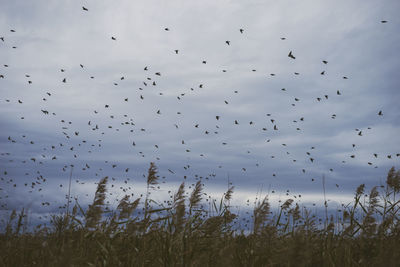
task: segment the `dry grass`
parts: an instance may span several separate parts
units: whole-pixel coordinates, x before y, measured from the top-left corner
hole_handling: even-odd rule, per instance
[[[264,198],[255,205],[252,218],[253,232],[245,234],[238,226],[237,215],[232,212],[229,203],[234,194],[232,186],[218,202],[213,200],[211,212],[202,206],[202,184],[198,182],[191,193],[189,199],[185,199],[185,186],[183,182],[175,194],[171,205],[165,206],[150,199],[150,192],[158,181],[156,165],[151,164],[148,174],[147,185],[147,193],[144,200],[138,199],[131,202],[129,196],[122,197],[115,211],[105,213],[104,203],[107,181],[107,176],[100,181],[92,204],[85,211],[77,202],[70,214],[52,216],[52,228],[40,227],[34,232],[21,232],[26,216],[23,209],[19,214],[13,210],[7,224],[0,235],[0,266],[7,266],[368,266],[398,266],[400,259],[400,222],[399,218],[400,202],[397,198],[400,188],[400,173],[393,168],[389,171],[386,185],[372,188],[367,202],[362,202],[361,198],[365,195],[365,186],[361,185],[356,189],[354,201],[345,207],[342,215],[335,219],[332,217],[324,223],[319,223],[314,215],[307,209],[301,212],[299,206],[290,199],[284,202],[276,213],[271,213],[268,199]]]

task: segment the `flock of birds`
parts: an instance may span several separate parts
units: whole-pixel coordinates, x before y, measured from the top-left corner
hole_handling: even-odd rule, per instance
[[[8,197],[14,193],[13,188],[26,188],[28,193],[38,193],[42,198],[41,206],[49,206],[54,205],[46,200],[43,193],[52,177],[60,175],[53,173],[46,175],[46,167],[54,169],[54,162],[59,161],[63,177],[68,177],[74,171],[73,177],[79,177],[76,170],[88,171],[95,168],[95,177],[106,173],[105,169],[113,171],[118,170],[122,173],[120,178],[111,177],[111,188],[118,187],[124,194],[133,192],[133,177],[129,175],[133,168],[125,164],[105,160],[103,166],[95,166],[89,161],[85,162],[81,159],[92,153],[101,154],[104,145],[103,136],[117,134],[116,132],[125,131],[135,134],[139,132],[144,136],[148,133],[146,128],[137,127],[134,118],[128,114],[114,115],[109,115],[110,121],[118,121],[118,128],[113,122],[108,125],[103,125],[106,121],[93,119],[87,120],[87,128],[74,127],[73,121],[57,116],[57,110],[47,109],[45,104],[51,101],[55,92],[48,91],[40,97],[44,107],[37,110],[45,120],[49,116],[53,116],[60,124],[60,128],[63,139],[55,139],[38,146],[28,133],[21,133],[7,136],[6,142],[16,146],[20,143],[18,149],[6,151],[3,149],[11,147],[3,143],[1,151],[0,182],[0,204],[2,209],[8,209]],[[192,127],[199,131],[201,135],[211,136],[220,134],[224,124],[229,123],[235,126],[246,124],[254,127],[255,121],[244,122],[237,119],[230,122],[226,122],[223,114],[215,114],[213,118],[216,124],[215,129],[202,128],[201,124],[193,120]],[[157,87],[157,79],[164,79],[164,74],[158,71],[153,72],[151,66],[142,66],[145,77],[135,96],[142,101],[149,101],[146,95],[146,88]],[[25,100],[0,96],[0,109],[5,110],[11,105],[19,105],[19,110],[23,113]],[[267,120],[272,124],[258,128],[252,128],[263,133],[272,132],[279,133],[280,127],[277,120],[272,114],[267,113]],[[11,28],[10,35],[0,36],[0,49],[4,50],[10,48],[17,49],[13,35],[17,31]],[[2,84],[8,79],[7,70],[14,67],[3,62],[0,72],[0,92],[4,93],[5,89]],[[313,165],[319,159],[312,153],[317,146],[311,146],[304,154],[306,160]],[[139,157],[144,159],[147,155],[142,151],[137,151],[137,140],[120,140],[133,148]],[[203,83],[176,96],[177,101],[184,101],[185,95],[203,88],[207,85]],[[208,180],[216,177],[215,171],[208,174],[194,174],[192,178],[196,180]],[[94,109],[90,116],[97,115],[112,110],[112,104],[104,103],[104,110]],[[195,153],[188,145],[192,140],[179,140],[180,144],[185,146],[184,151],[188,155]],[[69,81],[67,69],[60,67],[59,71],[65,76],[60,80],[60,84],[67,84]],[[394,155],[373,153],[373,158],[384,157],[388,159],[399,157],[399,153]],[[297,132],[302,130],[298,125],[306,120],[303,116],[293,121]],[[316,103],[329,100],[332,96],[325,94],[315,98]],[[167,168],[168,174],[174,176],[180,176],[181,170]],[[26,82],[31,86],[35,83],[34,77],[25,73]],[[32,154],[27,158],[21,158],[17,153],[21,146],[25,153]],[[354,133],[360,137],[370,128],[364,129],[356,128]],[[286,58],[290,61],[296,59],[295,51],[289,51]],[[163,145],[163,137],[159,135],[159,144],[153,144],[155,151]],[[58,185],[64,194],[66,193],[66,179]],[[122,74],[118,81],[111,81],[116,86],[127,78]],[[287,143],[281,143],[285,154],[290,155]],[[164,111],[156,108],[154,116],[164,116]],[[73,179],[80,186],[86,183],[84,178]],[[25,118],[32,114],[26,114],[20,117],[19,125],[23,125]],[[14,176],[17,171],[23,171],[26,178]],[[172,129],[181,130],[181,126],[178,123],[171,125]],[[123,103],[131,101],[131,96],[127,96],[120,100]],[[384,116],[383,110],[376,110],[376,116],[380,117]],[[155,152],[150,161],[162,159]],[[180,55],[180,49],[171,49],[172,54]],[[246,35],[245,29],[239,28],[237,34]],[[184,164],[183,169],[188,170],[194,166],[190,164]],[[113,42],[118,42],[117,36],[111,36],[109,40]],[[234,45],[230,40],[225,40],[226,47]],[[77,67],[83,70],[87,67],[78,62]],[[341,91],[337,90],[334,96],[343,97]],[[240,166],[241,171],[246,172],[249,166]],[[207,152],[196,155],[203,158],[207,157]],[[85,139],[80,137],[85,130],[85,135],[92,138]],[[300,98],[294,97],[293,108]],[[325,66],[330,63],[324,59],[321,66]],[[82,6],[82,12],[89,12],[88,8]],[[172,30],[166,26],[164,30],[166,34]],[[66,205],[61,203],[59,209],[65,209]],[[274,137],[266,138],[266,142],[271,142]],[[377,168],[371,160],[367,164]],[[215,169],[222,169],[223,165],[216,165]],[[321,70],[320,75],[327,75],[325,70]],[[229,100],[223,100],[225,105],[230,105]],[[332,114],[330,119],[336,119],[337,114]],[[355,158],[356,154],[350,154],[349,159]],[[203,60],[198,64],[207,64],[207,60]],[[221,146],[227,146],[229,142],[222,142]],[[254,167],[259,167],[262,163],[256,162]],[[306,173],[306,168],[301,168],[301,173]],[[285,41],[287,37],[280,37],[281,41]],[[272,177],[276,177],[278,173],[271,173]],[[298,159],[294,158],[290,160],[297,163]],[[95,80],[95,76],[91,74],[90,79]],[[8,131],[2,125],[3,133]],[[10,174],[6,167],[13,169]],[[181,115],[183,111],[177,111],[177,115]],[[251,150],[247,150],[244,154],[250,154]],[[166,176],[161,176],[164,184]],[[167,191],[172,199],[172,191]],[[250,72],[256,72],[258,69],[251,69]],[[345,80],[350,79],[346,76],[341,77]],[[277,76],[274,72],[268,76]],[[236,89],[233,94],[240,94]],[[293,75],[301,75],[298,71]],[[342,163],[346,163],[347,159],[343,159]],[[188,188],[194,187],[193,182]],[[317,178],[311,178],[312,183]],[[291,192],[286,190],[286,196]],[[285,87],[280,90],[286,92]],[[274,160],[275,155],[269,157]],[[301,195],[294,195],[294,197],[301,197]],[[163,92],[158,92],[161,97]],[[351,144],[354,149],[356,144]],[[333,172],[333,167],[328,169]],[[224,68],[222,72],[228,72]],[[164,200],[168,203],[172,200]],[[185,175],[184,179],[190,178]],[[29,164],[26,168],[22,166]]]

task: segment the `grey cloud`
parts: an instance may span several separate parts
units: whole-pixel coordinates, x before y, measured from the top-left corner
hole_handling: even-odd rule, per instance
[[[339,198],[347,196],[362,182],[370,186],[381,182],[391,165],[398,165],[399,100],[397,51],[399,20],[396,12],[399,8],[397,1],[350,3],[346,1],[325,2],[305,1],[295,3],[288,1],[203,1],[194,3],[185,1],[121,1],[117,4],[104,1],[88,1],[84,4],[90,11],[83,12],[79,3],[50,1],[13,1],[1,5],[0,34],[6,41],[0,41],[0,74],[5,76],[0,81],[0,146],[1,154],[0,165],[4,186],[2,202],[16,200],[9,208],[32,204],[36,212],[41,199],[51,199],[59,203],[63,202],[68,171],[61,171],[64,166],[74,165],[74,177],[87,187],[74,181],[74,186],[81,186],[81,198],[95,188],[94,182],[107,175],[123,181],[129,177],[132,184],[142,183],[150,161],[155,161],[167,183],[191,182],[202,177],[211,189],[221,188],[230,179],[236,186],[238,194],[256,193],[261,186],[284,192],[288,189],[294,192],[318,195],[321,191],[321,176],[326,175],[328,189]],[[48,178],[41,192],[28,193],[24,183],[34,181],[38,175]],[[289,50],[294,52],[295,60],[288,57]],[[381,19],[389,20],[387,24],[380,24]],[[384,116],[377,116],[381,109]],[[8,140],[9,135],[16,143]]]

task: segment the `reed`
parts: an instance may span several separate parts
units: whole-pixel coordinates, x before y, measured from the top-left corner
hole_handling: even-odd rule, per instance
[[[301,207],[291,199],[287,199],[277,210],[272,210],[267,196],[256,201],[251,217],[242,218],[231,209],[230,200],[235,196],[232,185],[219,200],[211,200],[211,209],[206,208],[206,203],[202,200],[203,184],[198,180],[188,198],[185,193],[185,183],[181,184],[174,195],[171,205],[166,206],[151,199],[151,193],[158,181],[156,165],[151,162],[147,179],[147,192],[143,201],[140,197],[132,201],[129,196],[124,196],[120,201],[115,211],[106,211],[105,204],[108,178],[104,177],[98,184],[92,204],[85,208],[76,201],[71,213],[63,215],[53,215],[51,227],[39,226],[32,232],[25,231],[26,215],[25,211],[12,211],[0,235],[0,266],[219,266],[397,266],[400,261],[400,202],[397,198],[400,188],[400,172],[392,168],[389,172],[385,184],[372,188],[365,202],[360,200],[365,194],[365,185],[361,185],[356,189],[354,201],[346,205],[339,216],[327,218],[324,213],[325,221],[319,222],[318,216],[305,207]],[[243,219],[251,221],[252,231],[247,233],[239,222]],[[145,213],[138,213],[141,208]]]

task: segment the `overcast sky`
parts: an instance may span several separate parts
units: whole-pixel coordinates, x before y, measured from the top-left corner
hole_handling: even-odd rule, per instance
[[[364,183],[370,188],[383,182],[390,167],[399,166],[400,140],[400,79],[398,74],[400,63],[398,54],[400,39],[399,1],[161,1],[52,1],[0,0],[0,49],[0,160],[1,182],[0,201],[3,210],[26,207],[37,213],[55,212],[65,202],[71,163],[73,167],[72,195],[83,202],[92,200],[97,180],[105,176],[110,176],[110,201],[127,193],[138,195],[144,191],[145,174],[151,162],[156,162],[162,181],[159,197],[169,190],[175,190],[183,180],[189,186],[200,178],[205,182],[206,192],[218,195],[227,188],[228,180],[234,185],[237,203],[242,203],[259,192],[270,195],[272,200],[302,195],[303,202],[322,202],[322,176],[326,177],[326,191],[329,198],[337,204],[351,200],[351,194],[359,184]]]

